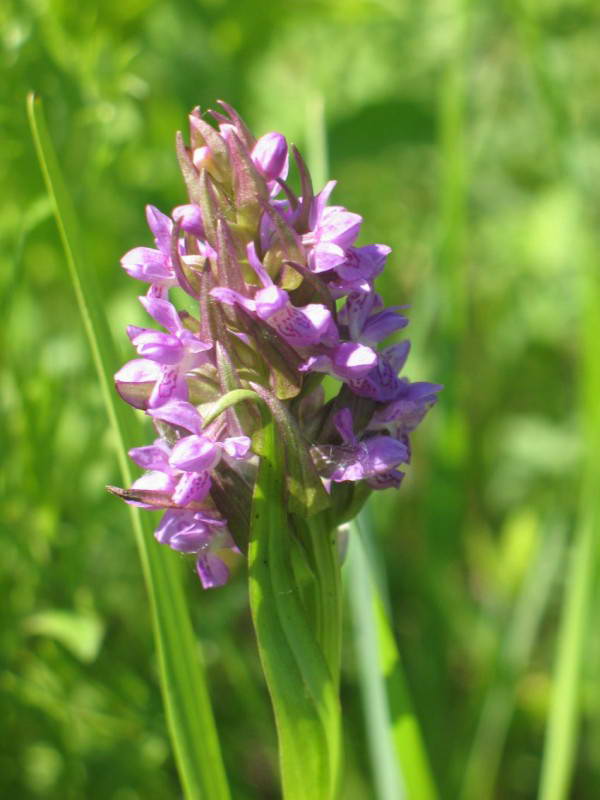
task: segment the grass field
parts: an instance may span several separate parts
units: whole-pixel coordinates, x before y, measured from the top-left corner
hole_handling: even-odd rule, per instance
[[[364,516],[384,576],[397,640],[441,799],[522,800],[536,797],[543,776],[543,798],[596,798],[600,781],[600,640],[594,611],[599,607],[600,363],[599,207],[600,203],[599,7],[590,0],[512,0],[496,4],[347,0],[242,4],[227,0],[124,0],[73,5],[60,0],[7,0],[0,11],[3,202],[0,227],[2,533],[0,659],[0,796],[15,798],[172,798],[180,793],[163,714],[146,596],[126,509],[103,488],[119,482],[114,448],[27,123],[25,99],[29,89],[43,96],[51,132],[83,228],[86,259],[124,360],[131,356],[122,328],[141,319],[132,284],[118,265],[124,251],[150,242],[142,209],[149,202],[166,211],[185,201],[172,141],[193,105],[212,106],[221,97],[236,106],[258,134],[280,129],[306,153],[317,174],[338,179],[336,201],[365,216],[361,241],[391,244],[391,264],[379,286],[388,303],[410,304],[412,351],[408,375],[445,384],[440,401],[415,437],[413,463],[401,491],[380,494]],[[205,661],[232,794],[236,800],[278,798],[275,731],[252,632],[243,568],[222,590],[203,592],[186,561],[188,602]],[[345,749],[343,800],[376,798],[359,685],[358,662],[348,613],[342,679]],[[562,789],[572,767],[572,787]],[[321,132],[326,125],[326,164]]]

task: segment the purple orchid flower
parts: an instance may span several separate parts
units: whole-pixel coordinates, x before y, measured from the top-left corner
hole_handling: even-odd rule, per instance
[[[183,400],[173,399],[164,404],[147,412],[153,418],[189,432],[190,433],[179,438],[170,451],[169,463],[172,468],[189,473],[212,471],[223,457],[236,460],[246,460],[250,454],[251,439],[245,435],[225,437],[221,442],[202,429],[202,417],[192,404]]]
[[[374,488],[387,488],[387,486],[398,486],[405,474],[397,469],[398,465],[409,461],[410,454],[406,444],[391,436],[383,435],[370,436],[361,440],[355,435],[351,410],[345,407],[335,414],[333,421],[342,439],[343,444],[330,446],[326,451],[330,467],[326,477],[335,483],[346,481],[365,481]]]
[[[289,504],[304,503],[308,514],[319,513],[324,502],[330,520],[343,520],[364,495],[363,488],[398,487],[404,474],[398,466],[410,462],[410,435],[436,401],[440,385],[411,381],[401,375],[411,345],[407,340],[384,347],[382,342],[408,325],[401,306],[386,307],[373,286],[391,251],[385,244],[356,245],[363,218],[341,206],[328,204],[336,181],[329,181],[315,197],[310,176],[299,152],[293,151],[302,189],[298,196],[287,182],[289,155],[285,136],[274,131],[256,139],[234,109],[221,102],[221,110],[208,112],[215,126],[197,108],[190,114],[191,140],[189,148],[179,134],[176,147],[189,200],[173,209],[172,220],[150,205],[145,211],[157,248],[139,247],[127,252],[120,263],[131,276],[150,285],[142,303],[161,330],[130,325],[127,332],[138,353],[114,377],[122,398],[151,417],[161,437],[150,445],[133,449],[129,455],[145,471],[128,490],[113,489],[118,495],[145,508],[166,509],[155,538],[178,551],[196,555],[196,569],[204,587],[223,585],[229,573],[221,551],[248,540],[253,488],[261,456],[251,452],[251,436],[259,431],[260,417],[248,397],[218,413],[219,397],[248,388],[271,408],[281,431],[289,475],[284,483],[290,494]],[[185,290],[189,310],[178,312],[168,296],[172,286]],[[324,373],[342,383],[338,397],[331,396],[333,381],[320,386]],[[318,481],[303,494],[301,482]],[[205,427],[199,409],[212,420]],[[329,496],[320,493],[319,474]]]
[[[346,251],[354,242],[360,230],[362,219],[360,215],[350,212],[340,206],[327,206],[327,201],[336,184],[330,180],[319,195],[314,198],[309,215],[309,232],[302,235],[302,242],[308,252],[308,266],[315,273],[325,272],[336,268],[346,260]]]
[[[300,204],[296,208],[292,208],[288,199],[274,199],[272,198],[269,203],[272,213],[264,212],[261,216],[259,226],[259,239],[262,252],[266,252],[277,242],[278,232],[277,227],[274,222],[273,215],[279,218],[288,226],[291,236],[301,245],[301,237],[295,232],[294,228],[301,210]]]
[[[309,357],[299,368],[302,372],[324,372],[352,385],[354,382],[362,380],[376,368],[378,361],[378,354],[370,347],[359,343],[349,342],[343,342],[327,352]]]
[[[398,313],[400,307],[392,307],[379,311],[383,306],[383,302],[378,293],[372,292],[352,292],[348,297],[345,305],[338,314],[338,320],[348,326],[350,338],[354,341],[374,346],[396,331],[408,326],[408,319]]]
[[[394,399],[382,408],[376,410],[368,426],[369,430],[387,430],[391,435],[398,437],[411,433],[422,420],[427,412],[437,400],[437,396],[443,387],[439,384],[424,382],[410,382],[406,379],[402,379],[397,393]]]
[[[285,138],[282,134],[275,132],[270,132],[258,139],[251,153],[251,157],[254,164],[265,179],[271,196],[278,194],[280,187],[278,180],[287,178],[289,166],[288,146]]]
[[[266,322],[279,333],[288,344],[300,349],[320,344],[331,345],[339,341],[339,335],[331,313],[324,305],[315,303],[302,307],[296,307],[291,303],[288,292],[277,287],[256,256],[254,244],[250,243],[247,249],[248,259],[264,288],[257,290],[252,299],[230,289],[221,286],[211,290],[211,295],[223,303],[229,305],[239,305],[259,319]]]
[[[374,244],[361,247],[349,247],[345,253],[345,260],[335,266],[335,278],[328,282],[328,286],[333,295],[337,298],[344,296],[352,292],[370,292],[376,277],[383,271],[387,258],[391,252],[391,248],[385,245]]]
[[[229,576],[229,569],[217,553],[221,550],[228,549],[238,552],[234,542],[226,528],[226,522],[214,512],[205,511],[167,510],[155,532],[155,539],[177,551],[196,555],[196,570],[204,588],[214,588],[226,583]]]
[[[217,549],[234,547],[233,541],[225,529],[226,523],[217,513],[198,505],[208,497],[211,486],[210,470],[214,469],[222,456],[234,460],[248,459],[251,443],[248,436],[227,437],[221,442],[202,432],[202,418],[194,406],[182,400],[172,400],[150,414],[156,419],[191,433],[181,437],[172,447],[163,439],[159,438],[152,445],[131,449],[129,454],[133,461],[147,471],[132,484],[127,502],[148,509],[167,508],[166,512],[155,533],[156,538],[176,550],[197,555],[197,571],[205,587],[220,585],[228,578],[225,566],[213,551]]]
[[[185,328],[173,305],[169,301],[148,296],[138,298],[149,314],[167,330],[169,334],[133,326],[128,327],[128,335],[142,358],[126,364],[115,376],[116,386],[123,399],[138,408],[155,407],[160,406],[172,398],[187,399],[188,391],[186,376],[192,370],[210,362],[211,358],[206,351],[212,350],[212,343],[204,341],[192,332]],[[140,399],[140,383],[153,385],[146,404]]]
[[[121,265],[130,276],[145,282],[163,287],[171,287],[177,285],[178,281],[172,265],[170,253],[173,224],[172,220],[152,205],[147,205],[146,210],[147,223],[155,237],[156,249],[145,247],[137,247],[127,252],[121,260]]]
[[[173,220],[179,223],[182,230],[195,236],[199,239],[204,239],[205,233],[201,211],[200,207],[194,204],[185,204],[174,208],[172,214]]]
[[[349,381],[349,385],[353,392],[359,396],[372,399],[380,403],[387,403],[394,399],[400,391],[402,385],[397,373],[402,369],[408,355],[411,342],[405,341],[388,347],[377,353],[377,361],[371,370],[365,374]]]
[[[171,458],[172,453],[167,443],[160,438],[152,445],[130,449],[129,454],[134,462],[148,471],[132,484],[132,492],[143,490],[143,501],[132,501],[136,504],[146,508],[168,508],[172,504],[183,507],[195,502],[200,502],[205,499],[210,489],[210,475],[206,470],[195,473],[187,473],[174,467]]]

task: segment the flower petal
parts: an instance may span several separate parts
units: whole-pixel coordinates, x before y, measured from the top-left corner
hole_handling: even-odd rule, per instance
[[[130,457],[136,464],[144,469],[151,470],[162,470],[169,469],[169,465],[168,460],[170,451],[164,440],[159,439],[152,445],[129,449],[128,453]]]
[[[196,408],[190,403],[186,401],[177,399],[173,399],[161,406],[149,410],[148,414],[154,418],[185,429],[193,433],[200,433],[202,426],[202,417]]]
[[[161,368],[157,363],[148,359],[135,359],[126,363],[114,376],[116,389],[122,398],[131,405],[136,408],[145,410],[148,406],[150,396],[153,388],[160,375]]]
[[[179,222],[181,229],[201,239],[205,238],[205,232],[203,223],[202,214],[200,207],[194,204],[187,204],[174,207],[172,214],[174,220]]]
[[[146,205],[146,216],[149,227],[154,235],[157,246],[161,252],[167,255],[170,253],[171,239],[171,235],[173,224],[171,219],[160,211],[155,207],[151,205]]]
[[[251,439],[247,436],[243,436],[228,437],[223,442],[223,447],[226,453],[231,457],[237,459],[245,459],[250,455]]]
[[[141,296],[139,300],[149,315],[153,317],[156,321],[172,334],[175,335],[181,331],[183,326],[174,305],[167,300],[153,297]]]
[[[163,286],[174,286],[177,282],[174,272],[167,257],[160,251],[145,247],[137,247],[127,252],[121,259],[121,265],[130,276],[139,280]]]
[[[229,569],[219,557],[211,553],[199,555],[196,565],[197,572],[205,589],[218,587],[224,585],[227,581],[229,577]]]
[[[183,506],[195,501],[198,502],[205,499],[210,489],[211,483],[209,472],[188,472],[181,476],[172,494],[172,499],[175,504]]]
[[[172,449],[170,457],[170,464],[174,467],[181,470],[196,472],[213,469],[220,460],[220,450],[216,443],[209,437],[201,435],[190,435],[179,440]]]

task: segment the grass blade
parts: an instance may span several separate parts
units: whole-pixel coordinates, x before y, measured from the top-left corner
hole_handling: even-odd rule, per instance
[[[418,721],[413,710],[408,687],[384,602],[373,575],[361,529],[355,520],[351,525],[348,590],[353,620],[354,635],[359,659],[360,680],[367,720],[367,730],[375,780],[379,800],[396,800],[403,796],[413,800],[434,800],[438,796],[421,735]]]
[[[165,548],[156,546],[151,536],[147,517],[142,517],[136,508],[130,506],[131,521],[142,565],[151,607],[163,697],[178,769],[186,797],[192,800],[227,800],[229,793],[197,641],[194,636],[181,585],[177,556]],[[131,477],[127,455],[127,445],[138,440],[142,430],[132,412],[116,399],[112,383],[112,375],[118,366],[115,350],[101,300],[95,289],[91,271],[85,269],[77,220],[46,126],[41,103],[32,93],[28,98],[28,115],[38,157],[51,201],[65,252],[69,272],[90,346],[103,398],[115,438],[118,461],[124,483],[129,485]]]
[[[550,713],[547,725],[539,796],[540,800],[563,800],[568,797],[575,752],[579,706],[580,677],[587,626],[590,616],[590,606],[593,595],[592,590],[597,520],[584,518],[576,535],[571,556],[566,585],[553,686]]]
[[[580,709],[580,681],[593,604],[593,584],[597,566],[600,525],[598,490],[599,475],[597,454],[600,443],[600,410],[598,402],[598,392],[600,388],[600,366],[597,356],[597,344],[600,327],[598,316],[600,293],[595,263],[590,254],[587,266],[589,271],[584,317],[581,382],[581,402],[583,433],[586,449],[583,468],[579,523],[572,546],[571,559],[567,573],[549,719],[547,725],[539,796],[540,800],[563,800],[569,796],[571,779],[575,757]]]
[[[461,797],[465,800],[488,800],[494,796],[494,789],[508,732],[515,710],[518,680],[525,670],[539,633],[541,624],[560,568],[563,562],[566,536],[564,521],[562,520],[545,530],[536,556],[532,561],[523,581],[522,588],[516,601],[504,635],[499,637],[500,645],[493,679],[484,699],[473,743],[467,764]]]

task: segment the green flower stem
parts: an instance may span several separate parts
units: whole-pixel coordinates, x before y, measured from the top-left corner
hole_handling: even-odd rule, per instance
[[[320,614],[319,639],[335,684],[339,688],[342,635],[342,616],[343,602],[341,578],[340,559],[337,543],[337,530],[327,525],[327,515],[320,515],[310,521],[311,538],[317,565],[317,584],[319,588],[319,602],[318,606]]]
[[[263,427],[254,442],[261,461],[253,499],[249,551],[249,584],[250,602],[261,661],[272,700],[278,734],[282,787],[285,800],[333,800],[337,791],[340,757],[340,710],[338,696],[338,679],[333,677],[330,663],[339,675],[339,632],[333,632],[333,624],[339,625],[339,616],[330,624],[325,622],[326,609],[321,607],[327,602],[334,608],[334,595],[316,588],[308,577],[309,594],[317,598],[314,604],[305,605],[306,588],[299,585],[296,562],[306,553],[308,563],[302,573],[310,577],[312,556],[304,541],[299,548],[286,506],[284,487],[284,460],[275,424],[263,410]],[[319,634],[315,635],[313,614],[321,621]],[[321,576],[313,573],[317,583]]]
[[[305,548],[314,577],[314,605],[316,638],[322,650],[335,685],[339,687],[342,627],[342,594],[340,560],[337,544],[337,531],[331,527],[326,514],[319,514],[307,519],[294,518],[294,526],[299,533],[301,541]]]

